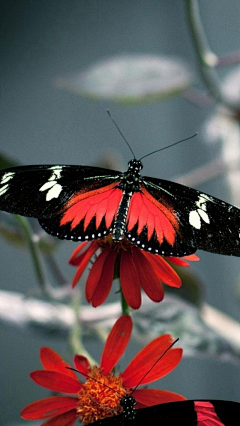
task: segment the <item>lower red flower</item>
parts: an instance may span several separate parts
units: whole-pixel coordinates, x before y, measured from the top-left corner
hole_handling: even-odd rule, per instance
[[[120,276],[121,287],[126,301],[129,306],[134,309],[138,309],[141,304],[141,289],[143,289],[150,299],[156,302],[160,302],[164,296],[162,282],[170,286],[177,287],[181,287],[181,279],[175,271],[163,257],[146,252],[136,247],[125,239],[120,242],[114,242],[110,235],[104,239],[91,242],[85,242],[76,248],[71,257],[69,263],[78,268],[72,283],[73,287],[75,286],[82,275],[93,255],[98,251],[98,255],[90,271],[86,284],[85,292],[87,301],[96,307],[103,303],[106,299],[110,291],[115,271],[115,266],[119,267],[118,275]],[[190,266],[187,262],[181,258],[169,257],[167,260],[180,266]],[[185,256],[185,258],[192,261],[199,260],[195,255]]]
[[[30,376],[37,384],[53,391],[68,394],[72,394],[76,396],[55,396],[36,401],[26,406],[21,413],[22,418],[29,420],[48,419],[42,426],[71,426],[79,419],[86,425],[106,417],[111,417],[122,412],[122,407],[120,403],[122,397],[131,394],[137,401],[136,409],[163,403],[184,400],[183,396],[172,392],[153,389],[136,389],[131,393],[131,388],[158,380],[172,371],[180,362],[182,355],[182,348],[170,348],[161,359],[161,355],[170,347],[174,340],[169,334],[158,337],[142,349],[133,359],[122,373],[115,375],[112,371],[124,352],[130,338],[132,329],[132,322],[131,317],[124,315],[116,322],[111,331],[106,342],[99,367],[95,366],[91,367],[86,356],[76,355],[74,359],[75,368],[80,372],[86,381],[81,381],[75,372],[71,370],[69,365],[55,352],[49,348],[41,348],[40,357],[44,370],[33,371]]]

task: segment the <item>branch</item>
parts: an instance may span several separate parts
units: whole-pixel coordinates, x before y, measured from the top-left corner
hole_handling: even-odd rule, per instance
[[[207,182],[212,179],[222,175],[224,173],[229,172],[229,165],[221,158],[219,158],[201,166],[191,171],[184,175],[177,177],[173,178],[174,181],[182,184],[188,186],[198,186],[203,183]]]
[[[0,321],[22,328],[32,327],[33,326],[37,327],[47,334],[53,330],[63,337],[68,333],[75,323],[76,318],[73,309],[61,303],[54,303],[38,300],[34,298],[27,298],[20,293],[4,291],[0,291]],[[240,324],[232,318],[213,307],[208,304],[204,304],[201,313],[202,318],[205,323],[239,351],[240,349]],[[121,307],[119,303],[109,303],[95,310],[90,306],[82,306],[79,318],[82,324],[82,328],[86,334],[91,326],[98,328],[100,323],[111,327],[114,322],[121,314]],[[151,310],[152,302],[148,298],[144,297],[144,307]],[[165,296],[165,301],[169,300],[169,296]]]
[[[210,50],[207,39],[203,25],[202,25],[198,2],[197,0],[186,0],[186,5],[187,15],[189,26],[197,57],[199,65],[199,71],[202,78],[209,92],[216,102],[226,106],[231,109],[235,109],[238,105],[233,104],[224,94],[222,90],[218,75],[215,69],[219,64],[219,59],[217,55]],[[222,63],[224,63],[224,59],[222,59]]]
[[[230,317],[213,307],[205,303],[202,308],[202,317],[204,321],[209,327],[213,329],[222,337],[226,340],[233,346],[237,349],[240,349],[240,324],[236,321]]]

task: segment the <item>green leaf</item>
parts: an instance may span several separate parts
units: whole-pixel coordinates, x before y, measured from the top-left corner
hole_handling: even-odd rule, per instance
[[[124,54],[102,60],[72,77],[66,78],[58,78],[55,83],[57,87],[68,90],[74,93],[91,98],[109,100],[130,105],[166,99],[177,95],[189,87],[192,81],[192,74],[187,66],[181,59],[159,55],[143,54],[134,54]]]
[[[20,247],[28,248],[28,241],[25,234],[21,223],[17,220],[17,216],[4,212],[0,211],[0,234],[7,242],[11,243]],[[40,225],[36,224],[36,232],[33,231],[30,225],[34,220],[27,218],[23,219],[29,223],[29,229],[31,229],[32,237],[34,239],[38,238],[38,246],[41,252],[45,254],[53,252],[60,241],[56,238],[51,237],[46,233],[41,231]],[[41,233],[41,238],[37,236]]]
[[[179,297],[187,302],[189,302],[198,307],[200,307],[202,303],[203,299],[202,290],[202,285],[201,281],[198,276],[193,273],[188,268],[178,267],[170,263],[171,267],[175,270],[181,279],[182,285],[177,291]],[[176,295],[176,288],[165,285],[164,290],[165,294]]]
[[[18,166],[19,164],[19,163],[8,156],[7,156],[4,154],[0,153],[0,170],[3,169]]]
[[[22,231],[21,232],[21,228],[16,221],[13,215],[8,214],[4,212],[0,212],[0,235],[10,243],[15,244],[19,246],[26,246],[26,243],[25,238]]]

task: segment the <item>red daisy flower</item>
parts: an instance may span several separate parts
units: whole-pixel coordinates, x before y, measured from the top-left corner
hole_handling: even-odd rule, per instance
[[[128,305],[134,309],[138,309],[141,304],[141,287],[150,299],[156,302],[160,302],[164,296],[162,282],[170,286],[177,287],[181,287],[181,279],[175,271],[163,257],[146,252],[136,247],[125,239],[120,242],[113,242],[111,235],[104,239],[83,243],[75,249],[69,261],[70,264],[78,267],[72,285],[74,287],[82,275],[93,255],[98,251],[98,255],[91,269],[87,279],[85,292],[87,301],[96,307],[103,303],[109,294],[114,276],[115,269],[115,265],[119,265],[119,269],[118,273],[120,277],[121,286],[124,297]],[[166,259],[179,266],[190,266],[187,262],[181,258],[167,257]],[[192,261],[199,260],[196,255],[191,255],[184,258]]]
[[[36,401],[26,406],[21,413],[22,418],[29,420],[48,419],[42,426],[72,426],[78,418],[86,425],[103,418],[119,414],[122,410],[120,403],[122,397],[132,393],[137,402],[136,409],[161,403],[172,402],[186,399],[182,396],[172,392],[154,389],[136,389],[131,393],[131,389],[139,384],[143,385],[158,380],[172,371],[180,362],[182,355],[182,348],[170,348],[156,364],[156,362],[175,340],[168,333],[155,339],[141,350],[134,358],[123,372],[117,375],[111,372],[124,352],[130,338],[132,329],[132,321],[130,316],[124,315],[117,320],[110,333],[105,344],[99,367],[95,366],[91,367],[89,361],[85,356],[75,355],[74,362],[76,369],[84,375],[88,375],[86,381],[81,381],[76,373],[65,367],[70,367],[58,354],[49,348],[41,348],[40,357],[44,370],[33,371],[30,376],[37,384],[53,391],[68,394],[75,394],[75,396],[55,396]]]

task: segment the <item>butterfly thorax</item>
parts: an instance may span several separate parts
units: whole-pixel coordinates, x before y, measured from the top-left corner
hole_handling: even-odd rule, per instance
[[[132,159],[128,164],[128,168],[126,172],[122,174],[121,181],[118,187],[123,191],[123,195],[120,203],[114,224],[113,231],[113,240],[119,241],[123,239],[125,235],[126,231],[126,227],[127,217],[130,201],[133,193],[140,191],[139,184],[142,180],[141,178],[140,171],[143,166],[140,160]]]
[[[141,178],[140,171],[143,167],[141,161],[134,159],[128,163],[128,167],[127,171],[122,174],[122,177],[121,182],[119,186],[124,190],[127,192],[131,191],[135,191],[138,190],[139,186],[139,181],[141,181]]]

